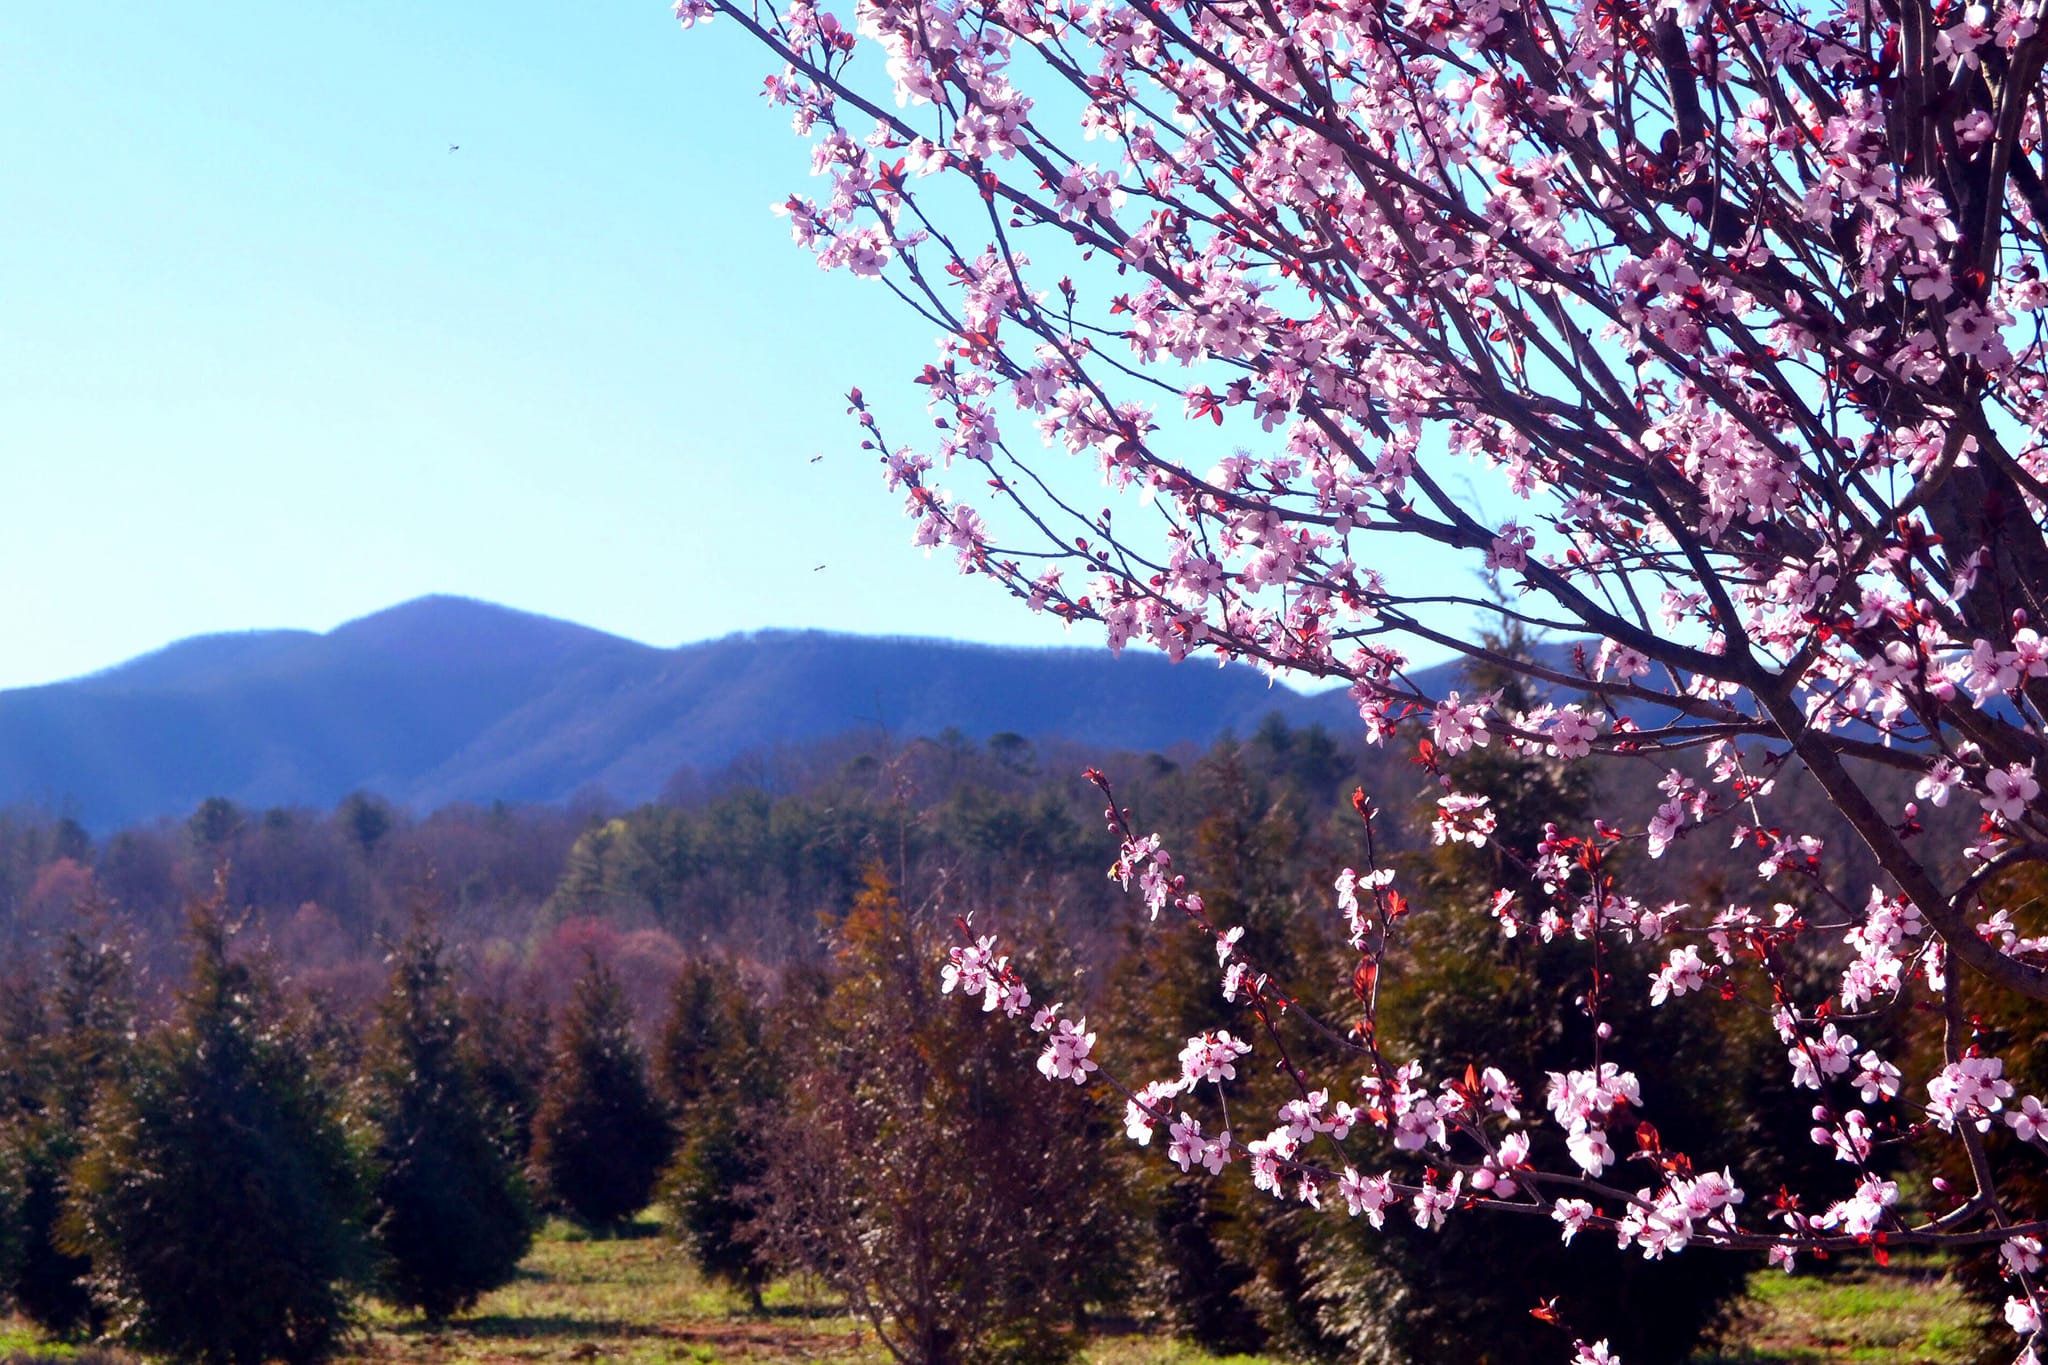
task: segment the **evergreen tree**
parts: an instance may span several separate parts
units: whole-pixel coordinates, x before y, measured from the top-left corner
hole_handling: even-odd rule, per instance
[[[9,1289],[5,1297],[16,1304],[28,1222],[25,1209],[29,1174],[23,1151],[25,1133],[39,1112],[48,1025],[44,981],[28,963],[16,958],[0,974],[0,1281]]]
[[[48,1036],[51,1030],[47,982],[40,962],[20,955],[10,955],[4,973],[0,973],[0,1117],[10,1122],[20,1115],[38,1113],[48,1086]]]
[[[8,1197],[15,1206],[11,1257],[5,1282],[15,1310],[54,1336],[74,1336],[100,1327],[87,1278],[93,1263],[57,1245],[57,1230],[69,1168],[84,1149],[82,1138],[94,1100],[128,1060],[135,1024],[135,992],[129,942],[98,899],[88,898],[52,952],[49,980],[28,973],[15,986],[34,1001],[15,1022],[26,1035],[11,1041],[18,1085],[11,1087],[6,1126],[0,1132]]]
[[[592,1228],[615,1228],[647,1206],[674,1143],[667,1114],[650,1081],[646,1058],[634,1034],[632,1013],[615,975],[593,956],[560,1020],[554,1062],[535,1122],[533,1164],[544,1190],[576,1220]]]
[[[544,998],[519,998],[504,984],[491,991],[473,987],[460,996],[464,1019],[463,1050],[483,1093],[493,1136],[509,1160],[524,1169],[532,1151],[534,1124],[549,1071],[551,1018]]]
[[[900,1365],[1025,1365],[1064,1359],[1076,1344],[1072,1330],[1118,1257],[1117,1190],[1089,1119],[1096,1108],[1074,1084],[1049,1085],[1019,1058],[1014,1022],[973,1010],[945,1009],[931,967],[940,945],[914,927],[879,869],[871,867],[866,888],[840,927],[837,961],[827,994],[792,1013],[791,1077],[766,1144],[771,1168],[760,1230],[777,1257],[812,1271],[841,1293]]]
[[[732,964],[701,956],[687,960],[672,986],[670,1014],[665,1022],[657,1056],[656,1077],[665,1099],[680,1114],[730,1083],[733,1066],[758,1053],[762,1040],[763,1016],[736,979]]]
[[[686,964],[675,985],[672,1010],[663,1035],[658,1072],[664,1094],[679,1118],[678,1153],[661,1180],[660,1197],[669,1234],[687,1249],[703,1274],[745,1291],[758,1312],[771,1265],[747,1230],[759,1212],[760,1187],[768,1164],[759,1131],[760,1110],[775,1096],[775,1064],[765,1039],[764,1012],[739,984],[730,965],[699,957]]]
[[[1162,1305],[1169,1324],[1212,1352],[1246,1353],[1272,1349],[1311,1355],[1322,1345],[1309,1296],[1301,1291],[1305,1243],[1300,1214],[1254,1189],[1242,1162],[1214,1177],[1199,1167],[1185,1174],[1163,1160],[1156,1147],[1126,1148],[1121,1155],[1152,1231],[1139,1268],[1148,1299]],[[1328,785],[1326,741],[1314,730],[1296,735],[1273,717],[1247,742],[1221,740],[1193,769],[1178,795],[1193,829],[1176,843],[1188,850],[1191,883],[1200,890],[1213,924],[1242,930],[1239,949],[1277,979],[1298,983],[1328,951],[1303,905],[1334,876],[1314,869],[1324,856],[1310,836],[1291,768],[1299,751],[1313,781]],[[1243,1034],[1250,1021],[1218,992],[1213,953],[1189,942],[1194,931],[1162,918],[1157,927],[1145,921],[1116,970],[1113,1054],[1143,1060],[1136,1075],[1169,1075],[1179,1070],[1175,1052],[1183,1039],[1221,1027]],[[1280,1074],[1262,1072],[1241,1077],[1232,1090],[1233,1113],[1268,1115],[1293,1096]],[[1293,1037],[1289,1044],[1312,1056],[1315,1041]]]
[[[351,1284],[363,1265],[360,1171],[328,1084],[264,964],[230,953],[232,930],[223,913],[224,891],[191,911],[192,971],[174,1022],[142,1044],[131,1068],[97,1106],[84,1154],[72,1171],[72,1200],[62,1232],[68,1248],[93,1260],[92,1283],[115,1332],[142,1351],[203,1365],[307,1365],[330,1354],[352,1321]]]
[[[372,1039],[368,1099],[374,1128],[372,1232],[379,1257],[377,1283],[380,1296],[437,1320],[471,1307],[481,1294],[510,1280],[531,1244],[534,1219],[524,1180],[493,1131],[487,1096],[462,1046],[464,1029],[458,997],[441,940],[422,919],[394,953],[391,979]]]
[[[1504,850],[1532,851],[1550,822],[1568,831],[1590,825],[1588,776],[1584,768],[1492,745],[1456,759],[1458,790],[1487,795],[1499,824],[1484,849],[1453,843],[1411,860],[1404,874],[1412,917],[1379,972],[1380,1038],[1390,1062],[1418,1061],[1426,1078],[1455,1077],[1477,1058],[1489,1058],[1526,1084],[1581,1063],[1596,1026],[1586,1004],[1599,981],[1600,1019],[1612,1033],[1606,1059],[1657,1078],[1657,1125],[1673,1144],[1714,1165],[1732,1161],[1750,1184],[1775,1185],[1774,1147],[1744,1142],[1738,1116],[1762,1112],[1744,1084],[1774,1073],[1753,1050],[1765,1040],[1736,1038],[1682,1005],[1652,1010],[1645,986],[1655,964],[1651,950],[1610,929],[1600,945],[1505,936],[1488,903],[1490,889],[1516,883]],[[1367,1362],[1455,1359],[1497,1365],[1535,1365],[1556,1360],[1564,1338],[1529,1312],[1547,1299],[1566,1325],[1598,1323],[1623,1360],[1666,1365],[1686,1360],[1740,1292],[1752,1263],[1733,1255],[1648,1259],[1603,1237],[1582,1237],[1563,1247],[1547,1219],[1454,1215],[1434,1234],[1392,1217],[1382,1232],[1327,1219],[1314,1227],[1314,1298],[1335,1354]],[[1501,688],[1504,713],[1519,714],[1531,705],[1510,674],[1467,674],[1478,692]],[[1356,1137],[1360,1170],[1399,1165],[1397,1153],[1367,1130]],[[1527,1130],[1547,1158],[1562,1158],[1563,1136],[1534,1121]],[[1594,869],[1624,895],[1626,871],[1610,853]],[[1542,889],[1525,882],[1519,904],[1542,905]],[[1542,1107],[1541,1094],[1523,1095],[1525,1120]]]

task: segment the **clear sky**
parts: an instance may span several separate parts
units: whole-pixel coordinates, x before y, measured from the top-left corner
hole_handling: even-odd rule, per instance
[[[82,2],[12,7],[0,47],[0,424],[0,687],[71,677],[196,632],[283,626],[321,629],[429,591],[469,594],[666,645],[764,626],[810,626],[1027,643],[1066,640],[1060,627],[908,547],[908,529],[843,411],[849,385],[904,399],[932,335],[874,284],[820,272],[766,209],[808,183],[808,150],[755,94],[765,67],[730,24],[681,33],[662,2],[604,5],[526,0],[119,6]]]
[[[1053,642],[1061,631],[919,554],[843,413],[846,387],[894,388],[929,354],[930,328],[899,316],[879,289],[818,271],[766,207],[807,182],[808,152],[755,94],[762,65],[726,25],[683,34],[662,4],[420,3],[261,6],[212,0],[201,6],[42,5],[12,10],[0,47],[0,319],[0,581],[0,686],[68,677],[201,630],[331,625],[427,591],[463,592],[664,644],[775,624]]]

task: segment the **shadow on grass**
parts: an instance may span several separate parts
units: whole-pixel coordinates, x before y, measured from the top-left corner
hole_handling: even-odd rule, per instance
[[[397,1335],[428,1340],[439,1337],[466,1337],[490,1340],[544,1340],[612,1338],[617,1339],[653,1338],[663,1335],[660,1329],[651,1325],[576,1314],[512,1314],[486,1313],[437,1324],[418,1322],[395,1325],[393,1329]]]
[[[849,1311],[844,1304],[828,1302],[811,1303],[785,1303],[768,1305],[757,1310],[741,1306],[728,1315],[735,1319],[750,1319],[766,1321],[812,1321],[838,1319],[847,1316]]]
[[[568,1243],[589,1242],[630,1242],[656,1238],[663,1235],[662,1224],[650,1218],[642,1218],[615,1225],[584,1225],[564,1218],[556,1224],[555,1239]]]
[[[394,1324],[389,1330],[398,1336],[421,1339],[465,1337],[485,1340],[650,1339],[672,1337],[678,1325],[715,1331],[724,1326],[834,1320],[844,1316],[844,1308],[828,1304],[773,1305],[756,1312],[741,1308],[716,1316],[664,1324],[629,1321],[571,1313],[484,1313],[436,1324],[417,1321]],[[0,1358],[0,1365],[31,1365],[35,1363]],[[134,1361],[124,1360],[104,1365],[138,1365]]]

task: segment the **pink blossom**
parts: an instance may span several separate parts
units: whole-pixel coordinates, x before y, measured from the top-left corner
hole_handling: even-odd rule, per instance
[[[1653,858],[1660,858],[1676,836],[1677,832],[1684,822],[1686,811],[1685,804],[1676,797],[1660,805],[1647,827],[1649,855]]]
[[[996,959],[993,936],[984,936],[971,945],[951,948],[948,963],[941,969],[942,993],[951,993],[957,986],[964,995],[980,995],[988,990],[990,983],[990,966]]]
[[[1384,1211],[1395,1199],[1388,1176],[1362,1177],[1354,1169],[1346,1167],[1340,1176],[1339,1189],[1346,1203],[1348,1213],[1353,1217],[1364,1215],[1376,1229],[1384,1225]]]
[[[1930,800],[1937,806],[1945,805],[1952,791],[1962,782],[1963,774],[1960,767],[1946,757],[1936,760],[1926,775],[1920,778],[1915,787],[1915,795],[1923,800]]]
[[[1569,1134],[1567,1141],[1567,1147],[1572,1160],[1590,1176],[1599,1177],[1616,1159],[1616,1154],[1604,1130],[1590,1128]]]
[[[1159,1119],[1155,1116],[1168,1110],[1168,1101],[1185,1089],[1183,1082],[1153,1082],[1142,1088],[1125,1105],[1126,1136],[1141,1145],[1149,1145]]]
[[[1527,1166],[1530,1150],[1530,1139],[1527,1133],[1515,1132],[1503,1137],[1497,1150],[1487,1155],[1480,1170],[1472,1173],[1470,1183],[1472,1189],[1501,1199],[1512,1198],[1519,1188],[1514,1172]]]
[[[1227,1030],[1219,1030],[1189,1038],[1180,1055],[1184,1083],[1217,1082],[1236,1078],[1235,1059],[1252,1051],[1250,1044],[1234,1038]]]
[[[1584,1228],[1595,1212],[1593,1205],[1586,1200],[1574,1198],[1564,1198],[1556,1201],[1552,1207],[1552,1218],[1562,1225],[1562,1240],[1568,1244]]]
[[[1037,1069],[1049,1080],[1070,1080],[1078,1085],[1086,1083],[1088,1074],[1098,1069],[1098,1064],[1089,1057],[1096,1035],[1086,1031],[1085,1020],[1078,1022],[1063,1019],[1058,1021],[1037,1062]]]
[[[1819,1036],[1802,1038],[1788,1050],[1795,1085],[1818,1090],[1825,1080],[1846,1073],[1854,1062],[1858,1044],[1854,1036],[1840,1031],[1833,1023],[1827,1023]]]
[[[1458,1202],[1463,1181],[1463,1173],[1457,1173],[1447,1187],[1439,1188],[1432,1179],[1425,1182],[1415,1195],[1412,1206],[1413,1219],[1417,1226],[1432,1231],[1441,1228],[1448,1213],[1454,1209]]]
[[[2017,1235],[2006,1240],[2000,1247],[2001,1272],[2009,1276],[2036,1273],[2041,1269],[2043,1262],[2043,1243],[2037,1236]]]
[[[1593,740],[1598,737],[1598,727],[1594,720],[1583,714],[1576,706],[1567,706],[1556,713],[1551,719],[1546,732],[1549,752],[1555,756],[1568,759],[1582,758],[1590,754]]]
[[[1993,769],[1985,777],[1986,794],[1980,802],[1986,811],[2008,824],[2017,822],[2040,793],[2040,787],[2029,766],[2014,763],[2003,769]]]
[[[1110,646],[1337,683],[1370,743],[1397,748],[1340,836],[1362,864],[1413,835],[1377,842],[1367,803],[1407,802],[1404,773],[1429,782],[1429,837],[1493,877],[1468,900],[1511,938],[1515,971],[1591,957],[1629,989],[1619,950],[1658,940],[1651,1001],[1763,1011],[1816,1104],[1811,1134],[1862,1178],[1851,1198],[1751,1211],[1733,1182],[1640,1139],[1640,1087],[1613,1059],[1665,1061],[1589,971],[1544,1098],[1565,1139],[1524,1145],[1518,1092],[1483,1048],[1446,1083],[1375,1056],[1351,1110],[1309,1073],[1265,1137],[1243,1144],[1256,1185],[1380,1220],[1397,1203],[1432,1226],[1469,1190],[1486,1206],[1543,1191],[1565,1233],[1600,1225],[1652,1258],[1735,1241],[1738,1212],[1769,1223],[1779,1265],[1826,1237],[1875,1235],[1896,1217],[1896,1192],[1866,1171],[1891,1132],[1934,1143],[2004,1121],[2024,1143],[2048,1136],[2048,1113],[1974,1050],[1929,1079],[1924,1112],[1904,1108],[1900,1069],[1857,1043],[1855,1017],[1944,1005],[1958,979],[1995,1019],[2002,995],[2039,995],[2048,942],[1983,895],[2031,846],[2048,658],[2027,554],[2048,476],[2048,301],[2032,204],[2015,192],[1985,209],[1964,192],[2032,155],[2040,119],[1999,85],[2041,35],[2038,6],[1956,3],[1934,13],[1916,66],[1881,8],[1751,5],[1733,42],[1704,0],[1606,10],[1443,0],[1226,7],[864,0],[842,18],[803,0],[685,0],[679,23],[724,15],[769,38],[767,95],[812,142],[817,188],[778,209],[822,266],[890,281],[939,332],[937,354],[911,362],[930,437],[922,453],[889,441],[890,410],[853,394],[849,411],[921,547]],[[1110,799],[1120,885],[1211,932],[1227,999],[1255,999],[1280,1036],[1315,1019],[1362,1048],[1405,1036],[1374,976],[1447,923],[1435,902],[1400,916],[1384,870],[1336,877],[1351,992],[1327,1010],[1253,969],[1234,930],[1218,932],[1157,835],[1140,835]],[[1235,1077],[1249,1046],[1220,1031],[1185,1041],[1178,1080],[1134,1092],[1125,1127],[1142,1144],[1164,1122],[1176,1165],[1220,1172],[1237,1149],[1167,1102]],[[1521,764],[1619,760],[1664,774],[1657,788],[1601,773],[1588,811],[1534,837],[1468,773],[1503,754]],[[1753,905],[1657,904],[1634,860],[1694,836],[1708,882],[1744,901],[1750,866],[1775,885]],[[1406,1161],[1462,1178],[1328,1176],[1301,1158],[1368,1120]],[[986,937],[954,949],[941,980],[991,1010],[1028,1009],[1020,975]],[[1039,1066],[1054,1080],[1104,1080],[1085,1022],[1036,1015]],[[1466,569],[1494,574],[1487,627],[1533,634],[1530,652],[1471,629]],[[1410,662],[1425,651],[1483,664],[1460,681]],[[1895,134],[1907,113],[1941,133],[1901,159]],[[1672,21],[1690,66],[1640,36]],[[1929,1238],[1985,1236],[1982,1220],[1939,1223]],[[960,497],[930,482],[939,466],[972,478]]]
[[[1031,1007],[1028,988],[1010,970],[1008,956],[996,954],[994,936],[982,936],[972,944],[950,948],[948,961],[941,971],[941,994],[948,994],[958,988],[964,996],[982,995],[984,1012],[993,1012],[999,1008],[1008,1016],[1014,1017]]]
[[[1438,845],[1468,843],[1475,847],[1484,847],[1497,825],[1497,819],[1486,796],[1451,794],[1438,799],[1439,814],[1432,825],[1432,841]]]
[[[1713,969],[1703,962],[1696,948],[1689,945],[1671,951],[1666,966],[1652,976],[1651,1000],[1653,1005],[1660,1005],[1670,998],[1701,989],[1708,975]]]
[[[1991,1121],[1988,1116],[2000,1110],[2004,1100],[2014,1095],[2014,1088],[2003,1076],[2002,1059],[1971,1053],[1944,1067],[1928,1084],[1928,1112],[1941,1129],[1951,1132],[1958,1121],[1973,1121],[1980,1130],[1988,1130]]]
[[[1183,1111],[1169,1127],[1168,1156],[1184,1171],[1191,1171],[1195,1165],[1201,1165],[1211,1174],[1219,1174],[1230,1159],[1231,1151],[1230,1134],[1226,1131],[1213,1138],[1205,1138],[1200,1122]]]
[[[1269,1133],[1265,1138],[1255,1139],[1245,1144],[1255,1188],[1271,1193],[1277,1197],[1283,1193],[1282,1184],[1287,1171],[1287,1163],[1300,1144],[1283,1128]]]
[[[1901,1075],[1900,1070],[1884,1061],[1875,1051],[1864,1053],[1858,1061],[1861,1069],[1853,1080],[1864,1103],[1873,1103],[1882,1098],[1894,1098],[1900,1093]]]
[[[1492,704],[1487,698],[1465,703],[1457,691],[1452,691],[1435,709],[1431,719],[1432,732],[1436,743],[1446,755],[1455,756],[1488,744],[1489,734],[1485,717]]]
[[[1480,1073],[1481,1086],[1486,1096],[1487,1106],[1491,1111],[1501,1114],[1511,1122],[1520,1120],[1520,1112],[1518,1107],[1521,1097],[1520,1089],[1498,1068],[1489,1066]]]
[[[1852,1196],[1831,1206],[1823,1220],[1826,1225],[1839,1227],[1850,1236],[1865,1236],[1875,1231],[1889,1208],[1897,1202],[1898,1192],[1896,1184],[1872,1175],[1865,1175]]]
[[[2048,1132],[2048,1111],[2034,1095],[2022,1097],[2019,1104],[2006,1113],[2006,1121],[2022,1141],[2033,1142]]]
[[[1535,538],[1531,532],[1511,521],[1495,536],[1486,556],[1485,563],[1489,569],[1522,569],[1526,567],[1529,553],[1535,548]]]

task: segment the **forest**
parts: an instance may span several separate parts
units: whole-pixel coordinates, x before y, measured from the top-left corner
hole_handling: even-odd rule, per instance
[[[58,1339],[111,1338],[167,1358],[233,1365],[325,1359],[348,1340],[364,1295],[441,1322],[511,1276],[545,1214],[603,1233],[650,1209],[700,1272],[752,1299],[791,1273],[825,1283],[903,1365],[1066,1359],[1099,1320],[1132,1320],[1210,1350],[1322,1361],[1554,1360],[1563,1326],[1597,1321],[1629,1360],[1681,1362],[1728,1327],[1759,1256],[1646,1257],[1594,1235],[1560,1246],[1549,1220],[1412,1216],[1398,1203],[1353,1221],[1276,1198],[1278,1174],[1254,1160],[1215,1170],[1136,1120],[1107,1085],[1069,1084],[1029,1034],[943,996],[940,966],[964,937],[998,926],[1042,989],[1147,1074],[1174,1072],[1176,1040],[1244,1036],[1247,1002],[1219,995],[1200,936],[1154,923],[1104,871],[1116,848],[1079,755],[1001,734],[982,743],[953,732],[892,747],[865,736],[751,757],[648,806],[450,808],[417,816],[360,793],[331,810],[245,810],[210,799],[185,818],[93,837],[73,821],[23,811],[0,820],[0,915],[7,957],[0,1051],[0,1282],[13,1309]],[[1461,784],[1489,794],[1501,825],[1493,848],[1430,840],[1426,810],[1437,780],[1416,764],[1272,718],[1247,737],[1108,761],[1122,802],[1172,839],[1213,920],[1303,999],[1350,999],[1357,985],[1332,887],[1364,835],[1354,792],[1380,808],[1378,856],[1401,868],[1417,932],[1383,958],[1378,1042],[1393,1057],[1452,1075],[1486,1051],[1538,1076],[1585,1043],[1588,983],[1622,981],[1605,1006],[1618,1054],[1660,1074],[1662,1140],[1740,1173],[1750,1189],[1850,1189],[1855,1171],[1808,1137],[1813,1106],[1770,1060],[1779,1045],[1761,1010],[1651,1008],[1643,989],[1661,961],[1652,941],[1535,952],[1497,916],[1498,848],[1535,844],[1548,823],[1582,821],[1599,795],[1587,765],[1480,748],[1457,760]],[[1656,862],[1617,849],[1609,872],[1639,902],[1718,899],[1752,856],[1693,839]],[[1877,1163],[1923,1199],[1948,1172],[1906,1132],[1879,1132]],[[1267,1066],[1237,1079],[1237,1104],[1288,1114],[1290,1076]],[[1994,1020],[2016,1069],[2048,1068],[2035,1037],[2048,1015]],[[1991,1306],[2003,1294],[1993,1255],[1956,1271]],[[1366,1126],[1352,1140],[1391,1160],[1401,1136]],[[1308,1036],[1296,1063],[1341,1065],[1341,1052]],[[1907,1018],[1893,1049],[1932,1056]]]

